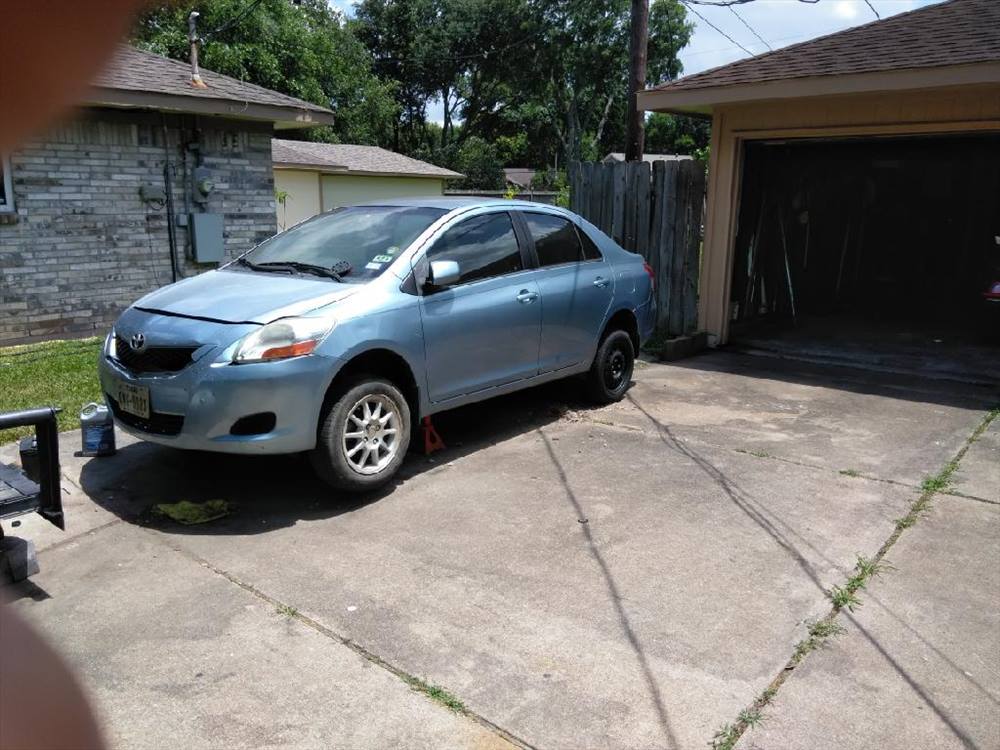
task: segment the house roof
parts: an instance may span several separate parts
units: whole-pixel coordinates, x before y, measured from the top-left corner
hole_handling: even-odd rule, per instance
[[[760,99],[953,85],[959,84],[1000,82],[1000,2],[996,0],[946,0],[941,3],[807,41],[682,78],[639,93],[640,108],[686,111],[710,111],[712,104]]]
[[[654,154],[644,153],[642,159],[644,162],[651,163],[657,161],[671,161],[690,160],[693,156],[680,154]],[[618,162],[625,162],[626,158],[624,152],[611,152],[606,155],[602,161],[605,163]]]
[[[207,88],[196,88],[190,84],[191,70],[189,64],[121,45],[108,66],[92,83],[86,103],[93,105],[146,108],[167,111],[189,112],[274,122],[280,129],[333,123],[333,113],[329,109],[249,83],[201,68],[200,73]]]
[[[446,169],[375,146],[319,143],[313,142],[272,139],[272,159],[275,167],[313,169],[324,172],[392,176],[423,177],[445,179],[463,178],[462,174]]]

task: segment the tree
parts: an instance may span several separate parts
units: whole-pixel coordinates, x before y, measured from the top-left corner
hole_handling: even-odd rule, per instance
[[[331,108],[336,116],[335,125],[305,131],[308,137],[355,143],[372,144],[389,142],[396,117],[393,82],[374,75],[371,55],[347,27],[341,15],[322,0],[264,0],[254,4],[244,0],[182,0],[148,10],[139,17],[133,32],[133,43],[146,50],[184,61],[188,60],[187,18],[192,9],[200,12],[199,33],[206,38],[200,56],[202,67]]]
[[[710,137],[710,124],[707,119],[661,113],[652,113],[646,123],[646,148],[649,153],[697,155],[708,146]]]

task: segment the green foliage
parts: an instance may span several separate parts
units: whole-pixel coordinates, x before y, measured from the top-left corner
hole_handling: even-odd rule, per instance
[[[851,611],[860,606],[861,602],[857,594],[862,589],[872,577],[879,575],[890,568],[888,564],[874,559],[870,559],[859,555],[852,575],[846,582],[844,586],[833,586],[829,593],[832,602],[839,609],[846,608]]]
[[[444,689],[419,678],[403,674],[403,678],[412,689],[425,695],[436,702],[448,708],[457,713],[465,713],[467,709],[462,701]]]
[[[305,132],[309,138],[356,143],[378,143],[388,141],[397,110],[393,97],[394,84],[378,78],[372,71],[372,59],[365,47],[346,26],[343,17],[323,0],[301,0],[295,4],[286,0],[264,0],[243,16],[249,4],[244,0],[181,0],[142,12],[133,31],[133,43],[146,50],[184,61],[188,60],[187,15],[195,9],[200,13],[199,30],[204,37],[234,19],[239,21],[206,40],[201,51],[200,62],[207,69],[253,83],[333,109],[337,122],[332,126]]]
[[[400,115],[394,126],[393,145],[406,153],[426,152],[477,136],[497,145],[499,158],[504,165],[541,165],[578,158],[596,159],[609,150],[623,150],[627,88],[630,3],[624,0],[360,0],[352,27],[374,57],[376,73],[393,82]],[[674,77],[682,70],[677,54],[688,43],[693,27],[680,0],[653,0],[649,26],[649,66],[651,83]],[[444,123],[434,132],[427,121],[428,105],[436,99],[444,105]]]
[[[417,149],[412,155],[433,164],[465,174],[465,179],[451,181],[449,186],[456,189],[485,190],[503,190],[505,186],[504,174],[496,145],[478,137],[472,136],[459,143],[451,143],[443,147]]]
[[[710,136],[709,120],[679,115],[660,113],[653,113],[647,118],[645,134],[645,149],[647,153],[684,154],[698,156],[699,151],[707,149]]]
[[[103,401],[97,375],[97,363],[102,343],[98,337],[79,340],[54,341],[0,349],[0,412],[46,406],[59,406],[64,410],[58,414],[59,430],[69,430],[79,427],[79,412],[86,403]],[[33,433],[33,427],[0,430],[0,445]]]

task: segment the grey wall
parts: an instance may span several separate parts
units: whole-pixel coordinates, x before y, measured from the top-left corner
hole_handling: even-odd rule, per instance
[[[166,150],[162,117],[156,113],[91,110],[79,120],[56,129],[41,140],[11,154],[15,214],[0,214],[0,343],[7,344],[55,337],[103,334],[123,308],[142,295],[171,281],[166,207],[143,202],[139,190],[142,183],[164,187],[163,166],[168,153],[174,168],[173,184],[175,211],[179,216],[195,210],[222,214],[226,252],[229,257],[275,233],[276,221],[270,144],[272,133],[271,125],[188,116],[166,116]],[[197,153],[187,145],[198,142],[203,164],[211,170],[216,188],[203,208],[190,201],[189,177]],[[187,258],[189,243],[186,227],[176,227],[181,275],[192,275],[213,266],[197,266]]]

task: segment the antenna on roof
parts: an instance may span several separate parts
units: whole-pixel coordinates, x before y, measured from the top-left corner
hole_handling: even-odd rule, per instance
[[[197,20],[200,15],[197,11],[192,11],[188,18],[190,53],[191,76],[190,85],[196,88],[208,88],[200,76],[198,58],[198,45],[201,40],[199,39],[196,26]]]

